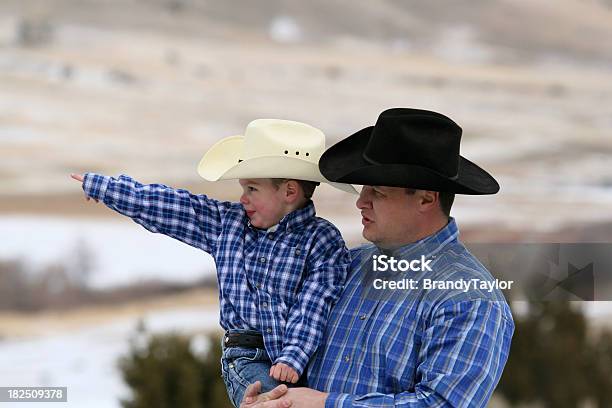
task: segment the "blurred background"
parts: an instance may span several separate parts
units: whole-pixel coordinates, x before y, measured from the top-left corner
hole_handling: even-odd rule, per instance
[[[262,0],[248,2],[203,0],[1,0],[0,17],[0,386],[68,386],[69,406],[153,406],[166,397],[173,406],[223,406],[220,382],[217,359],[218,311],[214,264],[208,255],[162,236],[154,235],[100,205],[84,201],[80,186],[68,174],[90,171],[112,175],[127,174],[144,183],[157,182],[222,199],[238,199],[238,182],[205,183],[194,169],[207,148],[222,137],[240,133],[255,118],[282,118],[306,122],[325,131],[329,145],[374,122],[383,109],[400,106],[432,109],[448,115],[463,127],[462,154],[494,174],[503,188],[498,195],[481,197],[458,196],[452,209],[466,242],[612,242],[612,4],[611,0],[457,0],[450,2],[379,0],[326,1]],[[508,369],[490,406],[612,407],[612,346],[610,338],[612,307],[609,301],[547,305],[515,304],[517,330]],[[354,196],[321,186],[314,195],[318,214],[336,223],[350,246],[363,242]]]

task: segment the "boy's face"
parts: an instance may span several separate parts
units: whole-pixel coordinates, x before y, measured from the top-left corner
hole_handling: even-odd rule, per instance
[[[285,183],[277,187],[268,179],[239,179],[239,182],[243,189],[243,193],[240,198],[240,202],[243,206],[250,221],[251,225],[257,228],[265,229],[277,224],[289,212],[286,198]]]

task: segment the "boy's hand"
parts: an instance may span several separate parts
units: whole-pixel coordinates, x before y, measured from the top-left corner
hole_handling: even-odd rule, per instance
[[[74,173],[70,174],[70,176],[71,178],[82,183],[83,183],[84,179],[83,175],[81,174],[75,174]],[[86,200],[88,201],[92,199],[86,195]],[[97,199],[94,199],[95,203],[100,202]]]
[[[270,376],[279,381],[294,383],[298,382],[298,374],[294,369],[283,363],[279,363],[272,366],[270,370]]]

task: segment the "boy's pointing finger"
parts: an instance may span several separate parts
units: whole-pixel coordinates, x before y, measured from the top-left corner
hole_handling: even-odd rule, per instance
[[[75,180],[80,181],[78,182],[83,182],[84,179],[83,176],[84,175],[71,173],[70,176]]]

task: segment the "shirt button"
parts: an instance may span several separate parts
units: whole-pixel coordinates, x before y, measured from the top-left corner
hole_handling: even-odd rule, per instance
[[[263,302],[262,306],[265,308],[269,307],[268,306],[268,303],[267,302]]]
[[[366,319],[366,315],[364,314],[360,315],[359,317],[361,320],[365,320]]]
[[[273,239],[273,235],[272,234],[268,234],[267,236],[269,239]]]
[[[262,288],[262,285],[263,284],[260,283],[256,284],[256,286],[259,290],[260,289]]]
[[[344,359],[346,360],[344,361],[348,363],[349,361],[350,363],[350,356],[346,355]]]
[[[272,331],[272,329],[271,328],[267,328],[267,331],[266,329],[267,333],[271,333]]]
[[[301,251],[300,249],[296,249],[295,251],[295,255],[300,255]]]
[[[266,258],[265,257],[261,257],[260,260],[261,263],[265,263],[266,262]]]

